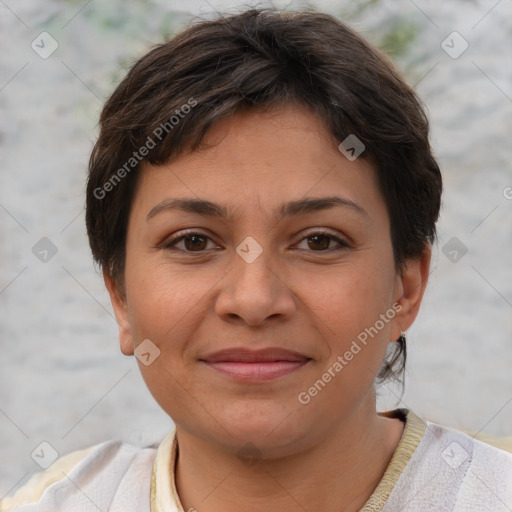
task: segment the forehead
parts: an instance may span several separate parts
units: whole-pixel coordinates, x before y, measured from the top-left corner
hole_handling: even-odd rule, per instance
[[[382,215],[383,200],[378,188],[375,170],[370,162],[362,157],[350,162],[338,149],[338,143],[322,120],[302,105],[288,105],[268,111],[250,110],[239,112],[214,124],[206,134],[199,149],[185,154],[165,164],[156,166],[145,164],[140,175],[134,208],[143,205],[145,211],[140,213],[146,216],[160,203],[182,197],[196,197],[226,206],[228,216],[234,216],[235,212],[262,210],[277,214],[282,212],[283,203],[309,197],[341,196],[349,202],[366,205]]]

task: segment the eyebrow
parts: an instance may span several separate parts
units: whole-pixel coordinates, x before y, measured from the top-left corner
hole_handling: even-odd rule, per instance
[[[279,210],[279,216],[282,220],[287,217],[301,215],[341,206],[349,208],[361,215],[369,218],[369,216],[366,210],[350,199],[337,196],[331,196],[319,198],[308,197],[293,201],[288,202],[282,205]],[[211,217],[217,217],[228,220],[230,217],[229,211],[227,207],[207,200],[194,198],[173,198],[163,200],[151,209],[147,215],[146,221],[148,221],[160,212],[171,210],[177,210],[201,215]]]

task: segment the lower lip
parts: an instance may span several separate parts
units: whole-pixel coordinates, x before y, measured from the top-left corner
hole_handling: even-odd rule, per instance
[[[301,368],[309,362],[309,360],[301,361],[289,361],[257,362],[252,363],[242,362],[206,362],[207,365],[224,374],[228,375],[237,379],[259,381],[266,381],[285,376]]]

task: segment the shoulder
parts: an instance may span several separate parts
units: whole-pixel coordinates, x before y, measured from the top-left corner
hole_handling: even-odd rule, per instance
[[[510,512],[512,508],[512,454],[466,432],[429,421],[424,421],[425,427],[420,441],[395,484],[382,511],[423,512],[434,510],[450,510],[454,512]],[[485,437],[485,440],[497,441],[500,446],[508,446],[507,441]]]
[[[512,454],[460,430],[427,421],[424,447],[426,456],[421,466],[421,474],[435,479],[429,487],[432,493],[440,496],[444,495],[455,512],[473,510],[498,512],[512,509]],[[485,437],[486,441],[493,439]]]
[[[437,424],[433,422],[427,421],[426,436],[435,441],[435,446],[443,449],[442,455],[445,462],[449,462],[452,456],[457,459],[457,463],[461,459],[468,459],[469,465],[482,464],[493,465],[494,461],[500,461],[501,468],[509,471],[512,479],[512,438],[505,438],[493,437],[465,430],[461,430]],[[452,465],[456,464],[455,460]]]
[[[106,510],[119,489],[126,487],[130,488],[129,494],[145,493],[150,484],[152,466],[156,452],[156,447],[141,448],[119,441],[109,441],[64,455],[45,471],[33,474],[26,484],[10,496],[6,497],[0,501],[0,512],[15,511],[25,512],[53,510],[84,510],[83,506],[85,497],[90,501],[91,510]]]
[[[47,487],[63,479],[63,474],[67,473],[75,466],[79,464],[92,452],[98,447],[93,446],[88,448],[70,453],[60,458],[45,471],[33,474],[29,481],[13,495],[6,497],[0,501],[0,511],[3,512],[24,504],[33,503],[37,502]]]
[[[467,430],[463,430],[464,433],[482,442],[510,453],[512,454],[512,437],[500,437],[490,436],[476,432]]]
[[[442,458],[441,466],[446,470],[446,485],[453,485],[457,490],[454,500],[454,510],[459,511],[479,510],[484,511],[510,511],[512,507],[512,454],[500,447],[509,445],[506,439],[502,440],[485,436],[479,438],[466,432],[430,423],[440,435],[438,440],[436,454]]]

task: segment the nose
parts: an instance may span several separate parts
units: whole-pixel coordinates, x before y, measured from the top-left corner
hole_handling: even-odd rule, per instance
[[[293,291],[289,285],[285,269],[272,257],[270,249],[265,249],[253,260],[237,253],[233,260],[233,266],[231,270],[222,281],[222,289],[217,297],[216,306],[216,314],[224,320],[231,322],[243,322],[251,326],[257,326],[262,324],[268,319],[272,318],[284,320],[291,317],[296,309],[296,302]]]

